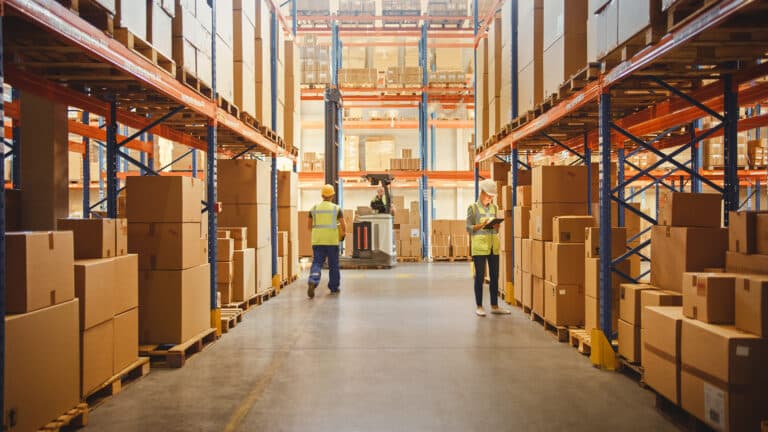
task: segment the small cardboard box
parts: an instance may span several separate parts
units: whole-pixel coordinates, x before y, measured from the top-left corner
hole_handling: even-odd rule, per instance
[[[640,342],[640,327],[631,324],[619,318],[618,325],[618,350],[619,354],[632,363],[637,363],[641,361]]]
[[[600,298],[599,290],[600,270],[600,258],[585,258],[585,271],[584,278],[585,294],[596,299]],[[620,290],[621,283],[629,283],[630,281],[624,278],[615,272],[612,272],[611,279],[611,292],[618,305]],[[630,269],[630,263],[626,261],[615,266],[618,270],[628,274]]]
[[[299,191],[298,186],[298,174],[291,171],[278,171],[277,188],[278,186],[278,207],[296,207],[298,204],[298,195]]]
[[[65,302],[75,298],[73,256],[73,236],[71,232],[17,232],[6,234],[7,283],[6,304],[6,313],[11,314],[23,313]]]
[[[641,326],[641,295],[644,290],[657,290],[657,287],[646,284],[636,284],[624,283],[620,285],[620,309],[619,318],[632,326]]]
[[[641,318],[640,323],[641,327],[645,327],[642,321],[642,312],[646,307],[661,306],[671,306],[682,307],[682,295],[675,292],[657,289],[650,289],[648,290],[644,290],[640,292],[640,314]]]
[[[529,234],[533,239],[545,241],[553,241],[553,218],[557,216],[570,215],[585,215],[587,212],[586,204],[568,203],[534,203],[531,209],[529,221]]]
[[[651,230],[651,239],[652,249],[651,284],[666,290],[682,292],[682,275],[686,272],[697,272],[709,267],[722,267],[725,262],[725,251],[727,247],[727,230],[723,228],[681,227],[653,226]]]
[[[114,334],[113,375],[117,375],[124,369],[132,364],[138,359],[139,331],[139,311],[137,306],[114,317]]]
[[[768,274],[768,255],[761,255],[755,254],[749,255],[728,251],[725,255],[725,271],[732,273]]]
[[[220,261],[216,263],[217,272],[216,273],[216,283],[231,283],[233,279],[234,270],[234,266],[232,261]]]
[[[288,232],[284,231],[279,231],[277,240],[278,250],[278,257],[286,257],[289,251],[288,246],[289,240],[288,242],[289,235],[288,237]]]
[[[510,172],[511,166],[509,163],[497,161],[493,161],[491,165],[490,174],[491,178],[495,181],[499,181],[506,182]]]
[[[126,181],[126,189],[127,197],[126,208],[127,218],[130,223],[168,222],[172,223],[189,222],[201,222],[201,211],[205,190],[205,182],[195,178],[179,176],[129,176]],[[219,171],[219,182],[221,179],[221,171]]]
[[[532,204],[532,186],[528,185],[526,186],[517,186],[517,201],[516,206],[528,207],[530,208]]]
[[[735,304],[734,306],[736,275],[721,273],[684,273],[683,278],[683,312],[686,317],[714,324],[733,324],[735,319]]]
[[[246,240],[248,231],[246,227],[218,227],[218,233],[226,233],[226,236],[219,238],[231,238],[235,240]]]
[[[74,407],[80,400],[80,353],[79,308],[77,298],[62,303],[27,313],[6,316],[6,347],[13,347],[5,351],[4,396],[4,418],[8,419],[13,411],[17,423],[12,430],[25,431],[35,431]]]
[[[545,319],[551,324],[557,326],[582,326],[584,322],[585,305],[584,302],[584,291],[582,286],[578,285],[556,284],[545,280],[545,299],[544,304]]]
[[[123,218],[115,219],[115,256],[122,256],[128,254],[128,224],[127,219]]]
[[[533,275],[532,290],[532,309],[538,316],[545,317],[545,283],[544,279],[534,276]]]
[[[529,229],[530,227],[530,207],[516,206],[513,210],[513,218],[514,236],[517,238],[530,238],[530,233]]]
[[[756,335],[760,337],[768,337],[768,277],[740,275],[736,277],[735,292],[735,326],[739,329]]]
[[[226,238],[224,239],[217,239],[217,261],[220,262],[232,261],[232,259],[234,252],[234,239],[230,238]]]
[[[585,230],[586,228],[595,226],[595,219],[591,216],[557,216],[553,218],[553,241],[556,243],[585,243]]]
[[[545,268],[546,264],[545,255],[545,242],[543,241],[533,240],[531,243],[531,274],[543,280],[546,276]]]
[[[138,255],[134,254],[119,256],[114,258],[115,279],[114,292],[114,308],[113,315],[118,315],[133,308],[137,308],[139,304],[138,293],[139,290],[138,285]]]
[[[735,212],[731,211],[729,215],[728,238],[729,236],[728,251],[746,254],[752,254],[757,253],[758,234],[757,227],[758,215],[761,214],[768,216],[768,212],[739,211]]]
[[[590,258],[600,258],[600,227],[587,227],[585,230],[585,257]],[[611,228],[611,242],[612,258],[618,258],[626,252],[627,236],[626,228]]]
[[[393,223],[396,225],[408,225],[410,221],[410,210],[406,209],[399,209],[399,208],[395,210]]]
[[[673,192],[665,188],[659,191],[658,218],[658,224],[665,226],[694,227],[706,227],[717,228],[721,226],[722,214],[721,208],[722,200],[721,194]]]
[[[538,166],[533,168],[532,173],[532,183],[533,187],[532,196],[533,203],[587,203],[587,169],[583,166]]]
[[[79,260],[74,262],[75,278],[75,294],[80,300],[80,317],[81,329],[88,329],[113,318],[115,307],[116,266],[114,258]]]
[[[234,269],[232,288],[232,301],[244,301],[256,294],[256,272],[255,265],[256,253],[255,249],[250,248],[243,250],[235,251],[233,259]]]
[[[87,329],[82,332],[81,350],[82,355],[81,370],[81,396],[84,398],[106,381],[113,375],[115,342],[114,323],[114,319],[110,317],[108,320],[97,325]]]
[[[74,255],[76,259],[108,258],[116,255],[115,249],[116,245],[116,225],[114,219],[59,219],[57,224],[60,231],[72,231],[74,240]]]
[[[681,327],[684,316],[680,307],[652,307],[643,308],[642,315],[643,328],[642,333],[642,351],[641,355],[644,368],[644,378],[647,384],[669,400],[679,404],[680,396],[680,353]]]
[[[207,241],[201,241],[199,223],[135,223],[131,222],[128,227],[129,237],[128,244],[129,252],[139,254],[139,268],[143,270],[179,270],[194,267],[207,262],[208,253],[207,248]]]
[[[584,249],[582,244],[572,243],[561,243],[545,242],[545,279],[555,284],[567,284],[584,286],[585,266]]]

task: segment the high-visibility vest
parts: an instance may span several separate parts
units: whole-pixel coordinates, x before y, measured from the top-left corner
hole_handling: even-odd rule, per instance
[[[313,226],[312,231],[312,245],[339,245],[338,217],[339,209],[337,205],[328,201],[323,201],[312,208],[310,212],[312,219]]]
[[[471,254],[474,256],[489,255],[492,251],[494,255],[499,255],[500,243],[498,233],[493,229],[482,229],[471,233]],[[471,225],[479,224],[484,219],[492,219],[496,217],[497,213],[497,208],[495,204],[491,203],[487,209],[478,203],[475,203],[471,205],[474,216],[474,223]]]

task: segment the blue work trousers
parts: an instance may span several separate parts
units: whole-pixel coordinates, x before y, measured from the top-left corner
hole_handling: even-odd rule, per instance
[[[309,276],[309,282],[319,286],[321,276],[321,272],[324,263],[327,257],[329,272],[329,280],[328,287],[333,292],[338,291],[340,283],[339,260],[339,245],[313,245],[313,260]]]

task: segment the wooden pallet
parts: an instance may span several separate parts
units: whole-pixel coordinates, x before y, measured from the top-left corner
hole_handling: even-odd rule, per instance
[[[101,385],[98,389],[91,391],[85,398],[88,404],[92,407],[98,406],[110,397],[115,395],[121,392],[123,386],[136,381],[150,373],[150,360],[146,357],[139,357],[137,360],[128,366]]]
[[[210,98],[212,90],[210,86],[198,78],[193,74],[183,68],[177,68],[177,80],[204,96]]]
[[[249,113],[241,111],[240,114],[240,120],[242,121],[256,130],[260,130],[261,125],[259,121]]]
[[[260,130],[263,136],[264,136],[271,141],[276,142],[277,142],[278,134],[270,128],[264,125],[260,125]]]
[[[656,397],[655,402],[655,407],[658,412],[681,430],[691,432],[712,432],[713,429],[672,401],[659,394],[654,392]]]
[[[113,37],[128,48],[145,58],[150,62],[166,72],[172,76],[176,76],[176,63],[172,59],[165,56],[150,44],[134,34],[127,29],[123,28],[115,28]]]
[[[529,319],[532,321],[537,322],[543,325],[544,325],[545,321],[544,318],[535,312],[533,311],[531,311],[529,315]]]
[[[95,27],[110,35],[114,35],[114,15],[98,3],[92,0],[56,0],[61,4],[69,8],[83,19]]]
[[[64,430],[78,429],[87,426],[88,422],[89,407],[87,403],[81,403],[39,429],[40,432],[58,432]]]
[[[191,338],[183,343],[176,345],[164,344],[166,345],[143,345],[139,347],[139,355],[145,357],[149,357],[153,365],[157,367],[179,368],[184,366],[187,358],[202,351],[207,346],[216,341],[217,337],[215,328],[210,328]]]
[[[563,343],[569,341],[569,330],[574,329],[574,327],[561,326],[553,324],[545,319],[543,322],[544,329],[549,332],[555,335],[558,341]]]
[[[573,329],[569,331],[569,338],[570,342],[573,347],[577,347],[579,352],[585,355],[589,355],[591,351],[590,345],[591,337],[590,331],[582,329]]]
[[[609,71],[619,64],[629,60],[645,48],[658,42],[665,33],[663,22],[658,22],[650,25],[614,48],[599,59],[601,63],[598,71],[605,73]]]
[[[420,257],[397,257],[397,262],[406,263],[413,263],[422,262],[422,258]]]
[[[522,309],[524,314],[526,315],[530,315],[532,313],[532,309],[529,307],[522,304],[521,305],[521,309]]]
[[[595,80],[599,77],[601,65],[598,63],[589,63],[589,64],[574,74],[562,84],[559,87],[557,97],[553,102],[557,102],[581,90],[590,82]]]
[[[239,323],[242,322],[243,316],[243,310],[239,308],[221,308],[221,321],[222,333],[227,333]]]
[[[721,0],[677,0],[666,12],[666,29],[668,33],[678,28],[688,22],[707,9]]]
[[[641,387],[646,388],[643,378],[643,368],[641,364],[637,362],[631,362],[623,356],[618,355],[619,371],[637,380]]]
[[[217,103],[219,107],[233,116],[240,119],[240,108],[235,105],[220,95],[217,95]]]

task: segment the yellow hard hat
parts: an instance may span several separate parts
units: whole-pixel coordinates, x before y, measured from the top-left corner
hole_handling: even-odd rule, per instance
[[[321,193],[322,197],[327,198],[331,197],[335,195],[335,190],[333,186],[334,185],[326,184],[321,188]]]

